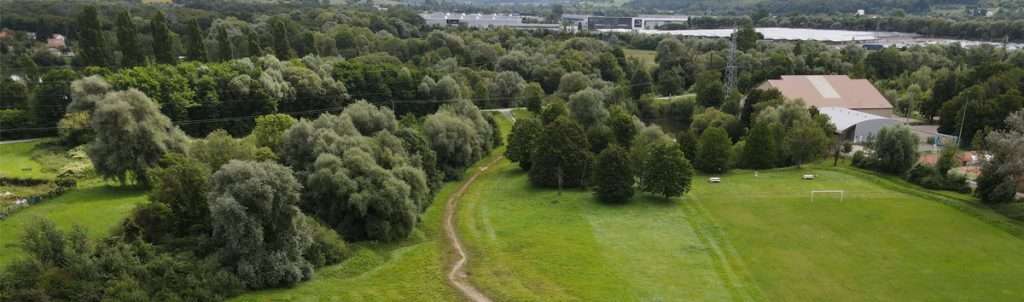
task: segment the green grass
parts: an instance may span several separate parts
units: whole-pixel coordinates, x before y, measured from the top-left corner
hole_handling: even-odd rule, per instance
[[[0,144],[0,176],[7,177],[35,178],[50,179],[54,178],[56,175],[51,172],[44,171],[44,166],[37,161],[33,159],[33,152],[41,144],[47,142],[44,140],[34,140],[34,141],[6,144]]]
[[[1024,240],[989,209],[975,207],[958,200],[966,196],[902,188],[891,180],[844,168],[813,170],[819,178],[809,182],[798,179],[809,169],[762,170],[756,178],[750,171],[738,171],[723,177],[723,184],[708,184],[699,176],[687,197],[666,201],[640,194],[631,204],[616,206],[598,204],[587,191],[565,191],[560,198],[555,191],[536,189],[526,184],[526,175],[514,165],[506,161],[484,175],[465,197],[459,215],[461,233],[471,252],[470,269],[472,281],[497,301],[845,301],[1018,301],[1024,292],[1017,284],[1024,279],[1024,262],[1018,261]],[[846,189],[845,201],[823,195],[811,203],[809,190]]]
[[[0,268],[19,258],[22,252],[17,245],[23,229],[28,224],[39,218],[51,219],[61,230],[68,230],[74,225],[80,225],[88,230],[90,237],[97,239],[108,236],[110,230],[121,222],[131,211],[136,205],[146,200],[144,191],[111,186],[107,183],[95,180],[86,182],[76,189],[54,199],[45,201],[17,212],[5,220],[0,220]]]
[[[650,68],[656,65],[656,52],[651,50],[631,49],[627,48],[622,50],[627,58],[636,58],[638,59]]]

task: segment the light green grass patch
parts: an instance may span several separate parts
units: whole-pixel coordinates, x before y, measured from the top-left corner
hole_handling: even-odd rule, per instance
[[[640,60],[645,66],[649,68],[653,68],[656,64],[656,52],[651,50],[647,50],[624,48],[623,52],[627,58],[635,58]]]
[[[689,224],[687,215],[676,202],[644,197],[631,204],[619,206],[611,206],[595,203],[589,191],[567,190],[559,197],[555,190],[536,189],[527,184],[525,172],[520,171],[517,165],[504,160],[475,184],[464,198],[459,215],[460,233],[471,250],[470,267],[472,281],[498,301],[549,301],[553,300],[612,301],[729,300],[733,294],[717,276],[717,270],[704,245]]]
[[[38,162],[33,159],[33,151],[41,144],[47,142],[44,140],[36,140],[32,141],[4,144],[0,144],[0,176],[5,177],[33,178],[50,179],[54,178],[56,175],[51,172],[44,171],[44,167]]]
[[[80,185],[80,187],[61,196],[21,210],[4,220],[0,220],[0,267],[5,265],[19,258],[22,252],[17,245],[20,241],[25,226],[37,219],[43,218],[51,220],[62,230],[70,230],[73,225],[79,225],[88,230],[90,237],[96,239],[103,238],[109,235],[110,231],[124,219],[136,205],[146,200],[144,191],[111,186],[111,184],[98,181],[90,181]]]
[[[691,195],[696,209],[707,213],[708,220],[701,222],[719,227],[768,301],[912,301],[965,300],[1018,301],[1024,291],[1011,280],[1024,280],[1024,263],[1018,261],[1019,251],[1024,250],[1024,240],[967,213],[939,202],[886,189],[860,176],[838,171],[812,171],[819,177],[810,181],[799,180],[801,175],[811,170],[786,169],[759,173],[757,177],[747,170],[723,177],[722,184],[698,183]],[[821,195],[811,202],[810,190],[846,190],[845,200]]]

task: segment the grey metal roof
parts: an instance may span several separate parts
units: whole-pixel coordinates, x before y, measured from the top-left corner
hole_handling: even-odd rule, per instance
[[[835,125],[838,132],[842,132],[856,125],[867,121],[876,120],[894,120],[890,118],[840,107],[823,107],[818,109],[820,113],[829,116],[831,122]]]

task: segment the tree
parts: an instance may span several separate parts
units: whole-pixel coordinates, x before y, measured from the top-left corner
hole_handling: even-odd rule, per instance
[[[50,127],[55,126],[65,113],[65,109],[71,101],[71,95],[69,95],[69,84],[78,78],[78,74],[72,70],[67,68],[58,68],[49,71],[41,78],[42,82],[37,85],[34,90],[34,96],[30,101],[29,108],[35,119],[35,123],[40,126]]]
[[[760,33],[756,32],[751,22],[744,22],[736,33],[736,46],[738,50],[746,52],[752,49],[756,48],[756,44],[758,40],[762,38]]]
[[[472,117],[461,115],[449,105],[445,105],[438,112],[427,117],[424,122],[423,129],[431,144],[431,148],[435,151],[438,157],[438,163],[448,179],[456,179],[461,176],[464,169],[483,157],[485,152],[489,150],[492,138],[490,127],[479,112],[469,113]],[[480,122],[475,122],[478,116]],[[465,103],[469,101],[461,101]]]
[[[171,153],[166,155],[150,173],[153,187],[149,194],[150,201],[168,206],[171,213],[170,229],[178,236],[183,236],[191,234],[204,234],[211,230],[209,210],[206,197],[209,190],[209,178],[212,172],[206,164],[183,154]],[[134,223],[140,227],[145,228],[144,224],[139,226],[137,218]]]
[[[528,110],[536,114],[540,113],[543,106],[543,99],[545,95],[544,91],[540,84],[535,82],[531,82],[525,86],[522,94],[522,98]]]
[[[654,82],[649,71],[645,67],[641,65],[636,67],[630,81],[630,93],[633,98],[640,98],[642,95],[647,94],[652,92],[653,82]]]
[[[222,26],[217,29],[217,39],[219,59],[222,61],[227,61],[235,58],[235,48],[227,32],[226,27]]]
[[[629,165],[628,154],[623,148],[616,145],[611,145],[600,153],[596,158],[592,176],[593,184],[593,190],[598,199],[604,202],[615,203],[623,203],[629,201],[634,193],[635,178],[631,166]]]
[[[589,77],[581,72],[572,72],[563,75],[559,82],[557,94],[563,97],[568,97],[579,91],[583,90],[591,85]]]
[[[273,21],[271,30],[274,50],[277,57],[281,59],[288,59],[293,57],[294,51],[291,46],[288,36],[288,30],[283,20],[278,19]]]
[[[282,136],[284,132],[297,122],[294,118],[286,114],[271,114],[259,116],[255,120],[255,126],[250,136],[254,141],[256,146],[269,148],[276,153],[280,152],[280,145],[282,142]]]
[[[642,127],[642,123],[631,114],[620,107],[617,106],[612,109],[609,117],[607,123],[613,134],[617,144],[626,148],[630,147],[634,138]]]
[[[545,126],[544,130],[537,139],[534,151],[531,157],[532,166],[529,172],[530,182],[537,186],[550,187],[576,187],[584,185],[585,179],[589,174],[587,170],[591,155],[589,154],[590,147],[583,129],[578,123],[565,117],[560,117]]]
[[[144,186],[148,185],[148,169],[154,166],[168,152],[184,152],[186,139],[183,133],[165,116],[159,110],[157,104],[144,94],[134,89],[130,90],[108,93],[92,112],[92,127],[96,134],[95,139],[88,145],[86,152],[94,165],[96,172],[106,178],[116,179],[123,184],[129,180],[129,174],[134,177],[135,181]]]
[[[902,174],[911,168],[917,162],[917,153],[918,139],[911,131],[909,127],[903,126],[892,126],[882,128],[878,133],[875,139],[871,144],[874,161],[874,166],[880,171],[898,175]]]
[[[789,144],[789,154],[792,160],[799,166],[803,163],[813,160],[823,155],[827,150],[830,140],[821,127],[814,123],[809,121],[802,121],[793,125],[786,134],[786,143]]]
[[[718,107],[723,103],[725,98],[720,73],[713,71],[705,71],[700,73],[695,84],[694,90],[696,91],[698,103],[706,107]]]
[[[150,20],[151,34],[153,38],[153,50],[155,57],[157,63],[164,64],[175,64],[177,59],[174,49],[173,37],[163,13],[158,11],[154,17]]]
[[[691,163],[695,161],[697,157],[697,151],[699,143],[697,136],[693,132],[689,130],[684,130],[677,133],[676,139],[677,143],[687,160],[691,162]]]
[[[123,57],[122,66],[137,66],[145,63],[145,58],[141,50],[141,46],[137,39],[137,31],[131,16],[128,11],[123,11],[118,15],[117,24],[117,30],[118,44]]]
[[[744,166],[755,169],[767,169],[775,167],[779,162],[777,156],[779,153],[779,144],[782,139],[774,135],[778,132],[773,131],[773,127],[780,127],[776,124],[763,121],[755,124],[746,137],[744,147],[740,156],[740,161]]]
[[[517,107],[520,105],[519,98],[525,88],[525,82],[519,74],[512,71],[504,71],[498,73],[494,79],[493,86],[490,90],[497,102],[495,107],[506,108],[513,107]]]
[[[250,57],[262,56],[263,52],[262,47],[260,43],[258,34],[251,30],[246,30],[246,39],[248,52]]]
[[[993,131],[985,137],[993,158],[982,167],[981,175],[977,178],[977,188],[975,194],[987,203],[1001,203],[1013,201],[1018,190],[1019,181],[1024,177],[1024,110],[1011,114],[1005,121],[1009,128],[1004,131]]]
[[[111,62],[110,53],[103,32],[96,6],[86,6],[78,16],[79,44],[80,51],[78,52],[82,63],[87,66],[92,66],[109,67]]]
[[[256,289],[289,286],[312,277],[313,267],[303,256],[303,251],[313,243],[303,224],[304,215],[298,208],[301,185],[294,177],[290,169],[271,162],[257,162],[231,161],[210,177],[210,191],[207,195],[213,229],[213,242],[218,243],[218,251],[222,264],[241,279],[247,288]]]
[[[514,124],[508,138],[508,146],[506,150],[505,155],[510,161],[518,163],[521,169],[529,171],[531,167],[531,155],[535,148],[535,144],[537,139],[544,130],[542,123],[536,118],[519,118]]]
[[[251,161],[270,160],[274,159],[274,153],[268,148],[262,148],[258,147],[251,141],[233,138],[226,130],[218,129],[208,134],[205,138],[192,141],[189,147],[189,155],[193,158],[208,165],[211,170],[216,170],[225,164],[232,160],[247,160]]]
[[[203,38],[203,33],[197,19],[193,19],[189,24],[187,34],[187,56],[189,60],[204,62],[207,58],[207,53],[205,44]]]
[[[346,150],[344,159],[331,154],[322,154],[317,158],[312,172],[306,182],[307,191],[304,196],[304,207],[349,240],[370,240],[393,241],[407,237],[415,225],[419,211],[419,203],[417,199],[426,197],[427,191],[426,177],[422,171],[406,166],[388,170],[378,165],[371,155],[358,148]],[[413,185],[418,185],[419,190],[415,190]],[[402,177],[407,173],[410,178]],[[405,180],[416,180],[409,183]]]
[[[958,80],[956,75],[953,71],[944,70],[933,83],[930,96],[921,106],[921,112],[927,121],[932,121],[946,102],[952,99],[959,93]]]
[[[954,145],[951,144],[944,147],[943,148],[937,161],[935,167],[939,174],[944,177],[947,175],[949,170],[958,166],[959,164],[959,159],[957,158],[958,152],[958,148]]]
[[[586,129],[593,127],[602,123],[610,115],[604,104],[604,94],[597,90],[592,88],[587,88],[571,95],[569,103],[570,115]]]
[[[676,144],[666,143],[657,143],[650,147],[644,157],[643,162],[644,169],[640,171],[641,183],[641,189],[645,192],[661,195],[667,199],[676,196],[680,196],[689,190],[693,175],[693,168],[680,149]]]
[[[700,137],[698,145],[696,168],[706,173],[723,173],[727,172],[731,149],[731,141],[728,135],[724,129],[717,127],[713,127],[705,130]]]

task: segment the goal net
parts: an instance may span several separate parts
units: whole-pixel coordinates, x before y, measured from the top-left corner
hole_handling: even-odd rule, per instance
[[[822,194],[829,195],[837,195],[839,196],[839,200],[841,203],[844,199],[845,195],[845,191],[843,190],[812,190],[811,193],[811,201],[813,202],[815,199],[816,195]]]

